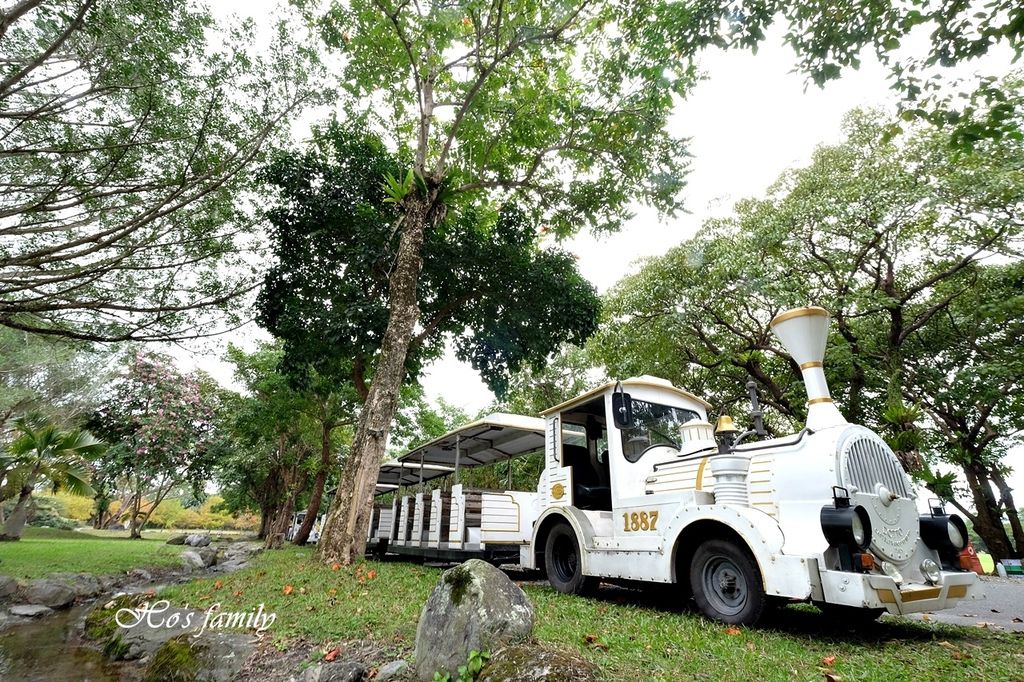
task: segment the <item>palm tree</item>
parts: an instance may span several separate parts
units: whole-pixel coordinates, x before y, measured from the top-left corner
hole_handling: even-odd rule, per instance
[[[2,454],[3,466],[9,478],[22,480],[17,503],[4,525],[0,541],[19,540],[28,516],[30,498],[35,487],[41,480],[49,480],[54,490],[64,489],[73,494],[90,495],[94,493],[88,481],[89,474],[86,465],[86,459],[101,453],[107,447],[86,430],[63,430],[39,413],[17,418],[14,423],[15,432],[20,434],[7,448],[7,453]]]

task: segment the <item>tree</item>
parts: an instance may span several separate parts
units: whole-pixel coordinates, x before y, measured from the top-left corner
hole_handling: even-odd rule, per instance
[[[319,451],[319,461],[316,466],[304,520],[293,539],[294,544],[305,544],[319,514],[329,475],[338,466],[337,455],[350,436],[338,429],[354,424],[358,398],[350,383],[331,380],[309,366],[300,375],[290,378],[280,371],[284,353],[276,346],[266,345],[250,355],[230,345],[227,358],[236,366],[235,378],[242,381],[255,403],[248,405],[248,418],[254,418],[263,423],[256,429],[265,429],[264,433],[315,434],[315,444]],[[308,424],[298,424],[296,420],[305,420]]]
[[[693,78],[690,66],[672,64],[663,24],[651,24],[644,12],[610,2],[550,3],[533,2],[392,4],[372,0],[335,4],[320,23],[328,43],[344,52],[351,110],[361,109],[389,134],[397,149],[408,150],[409,164],[389,181],[397,245],[387,281],[388,314],[349,461],[318,547],[322,560],[350,562],[362,553],[374,485],[421,312],[418,294],[427,236],[442,229],[448,212],[471,206],[492,213],[500,200],[515,197],[535,223],[545,223],[554,234],[568,235],[583,227],[614,231],[628,214],[629,201],[643,200],[668,213],[675,209],[685,161],[682,142],[668,134],[664,125],[675,95],[682,95]]]
[[[314,54],[291,39],[302,32],[282,22],[276,26],[272,46],[260,56],[254,25],[217,26],[206,10],[194,4],[159,0],[19,0],[0,12],[0,242],[0,325],[42,334],[105,341],[181,338],[200,335],[214,322],[222,330],[242,321],[234,299],[252,289],[259,276],[247,252],[254,247],[255,212],[251,210],[249,169],[260,163],[267,142],[280,140],[290,119],[317,96]]]
[[[0,455],[7,477],[21,479],[21,484],[16,505],[5,523],[0,541],[19,540],[28,515],[30,498],[37,484],[43,480],[49,481],[54,491],[62,489],[77,495],[87,495],[93,493],[88,481],[87,460],[101,453],[106,446],[87,432],[81,430],[63,431],[39,413],[15,419],[15,430],[19,435],[7,448],[7,454]]]
[[[127,515],[131,538],[139,538],[149,516],[174,488],[187,483],[199,498],[215,464],[225,451],[225,440],[215,427],[216,395],[201,375],[182,375],[165,359],[152,354],[135,353],[129,359],[125,371],[90,422],[93,429],[112,444],[100,466],[101,478],[107,481],[125,478],[130,495],[120,509],[120,515]]]
[[[749,374],[761,385],[772,431],[791,427],[805,418],[804,397],[797,367],[773,337],[767,323],[780,309],[815,302],[834,313],[825,372],[847,419],[873,427],[887,438],[906,468],[943,498],[952,501],[951,477],[935,474],[932,467],[952,464],[965,476],[976,504],[975,528],[996,555],[1015,555],[999,517],[1016,512],[1009,489],[998,484],[1006,469],[999,456],[1019,438],[1016,416],[1023,413],[1011,323],[1024,215],[1024,188],[1019,173],[1020,141],[979,142],[972,153],[957,151],[946,133],[932,129],[917,130],[898,145],[878,140],[888,121],[879,115],[860,112],[848,118],[846,143],[818,149],[809,167],[786,173],[764,199],[739,202],[733,218],[709,222],[696,238],[646,265],[642,272],[621,282],[606,302],[607,323],[593,343],[594,360],[605,364],[611,374],[656,373],[713,398],[725,409],[744,400],[743,384]],[[1003,267],[985,264],[996,257],[1016,265]]]

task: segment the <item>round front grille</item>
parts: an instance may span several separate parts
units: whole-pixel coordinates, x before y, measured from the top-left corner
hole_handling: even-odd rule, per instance
[[[873,528],[872,551],[887,560],[900,564],[912,558],[919,536],[919,522],[914,492],[909,479],[895,455],[885,442],[874,433],[861,427],[854,427],[839,442],[839,467],[841,482],[854,500],[869,512]]]

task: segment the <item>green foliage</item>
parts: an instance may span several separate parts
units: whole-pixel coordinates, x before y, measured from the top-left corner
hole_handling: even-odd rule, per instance
[[[434,682],[472,682],[477,679],[490,656],[489,652],[482,652],[475,650],[471,650],[468,657],[466,664],[459,666],[458,671],[458,676],[453,679],[450,673],[445,673],[435,672],[433,676]]]
[[[4,216],[0,268],[4,281],[0,325],[95,341],[193,337],[202,326],[230,328],[245,317],[244,307],[233,303],[257,280],[259,261],[246,253],[256,247],[250,168],[261,162],[267,141],[283,139],[289,121],[306,104],[318,100],[321,81],[314,52],[300,44],[302,30],[283,13],[264,39],[252,21],[218,26],[200,3],[139,0],[61,0],[18,4],[19,11],[6,15],[1,30],[5,58],[0,66],[0,110],[3,122],[0,149],[0,212]]]
[[[266,171],[266,179],[279,189],[279,204],[269,211],[278,263],[268,275],[258,301],[260,323],[285,342],[284,371],[306,376],[311,371],[361,384],[376,353],[388,321],[388,278],[395,256],[396,211],[385,202],[388,197],[379,179],[402,165],[399,158],[387,151],[381,140],[361,130],[330,123],[316,130],[311,148],[300,154],[281,154]],[[557,249],[541,248],[534,222],[511,202],[495,213],[473,206],[451,211],[445,225],[427,234],[418,291],[422,330],[415,338],[406,363],[412,380],[425,362],[440,355],[446,335],[455,335],[456,355],[472,364],[494,390],[503,390],[510,374],[527,365],[538,366],[562,343],[580,343],[594,331],[598,305],[593,287],[579,274],[571,256]]]

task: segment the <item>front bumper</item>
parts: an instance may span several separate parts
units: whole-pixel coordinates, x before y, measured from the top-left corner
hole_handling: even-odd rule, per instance
[[[820,573],[822,594],[824,602],[866,608],[881,608],[896,615],[946,609],[965,599],[984,599],[984,591],[978,576],[972,572],[943,572],[940,582],[936,585],[906,584],[899,585],[887,575],[863,574],[839,571],[824,570]]]

